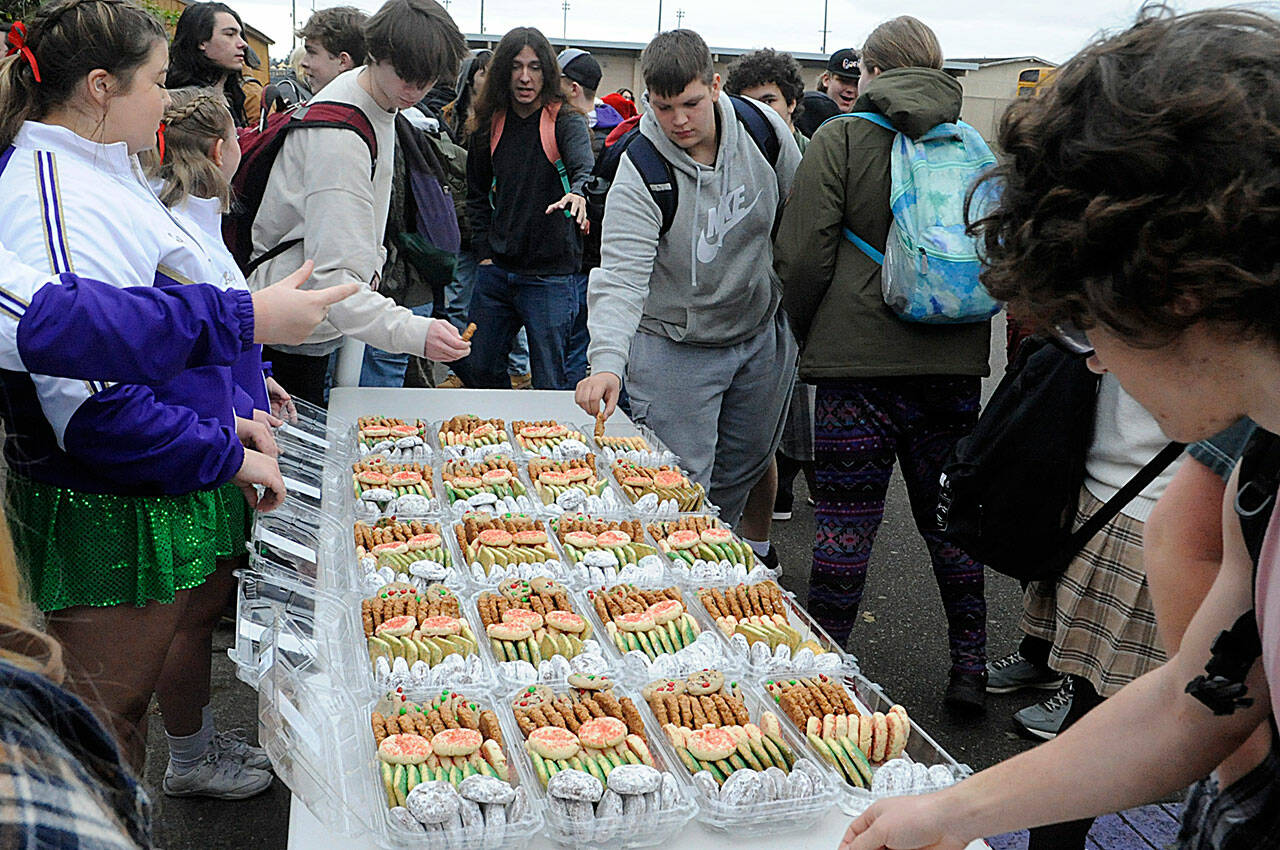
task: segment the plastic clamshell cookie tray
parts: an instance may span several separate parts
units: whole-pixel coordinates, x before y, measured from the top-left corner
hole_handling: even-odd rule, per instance
[[[474,619],[481,624],[481,631],[478,636],[481,647],[481,654],[487,664],[493,668],[499,691],[514,690],[536,684],[551,685],[564,682],[565,675],[547,679],[541,677],[531,680],[524,680],[513,671],[514,663],[498,661],[482,622],[478,609],[478,603],[481,596],[487,593],[498,593],[497,587],[500,582],[494,582],[486,588],[469,593],[463,605],[475,614]],[[582,601],[566,586],[569,597],[571,612],[585,619],[592,631],[592,640],[600,641],[600,636],[595,623],[582,606]],[[617,678],[618,666],[616,658],[608,654],[601,644],[605,667],[598,672]]]
[[[421,695],[446,689],[477,695],[489,695],[498,690],[498,668],[492,661],[492,655],[485,652],[486,639],[473,602],[468,595],[460,595],[455,592],[460,604],[460,615],[477,639],[477,657],[482,660],[478,677],[471,677],[465,669],[451,674],[443,674],[433,666],[424,678],[411,677],[412,665],[409,665],[410,677],[396,677],[392,661],[392,677],[387,680],[380,680],[376,672],[376,662],[370,659],[367,640],[361,623],[353,640],[365,656],[358,681],[361,692],[380,696],[396,687],[404,687],[406,693]],[[353,597],[356,620],[360,622],[361,601],[364,597]]]
[[[676,577],[667,557],[659,548],[644,529],[645,521],[633,514],[595,513],[591,514],[571,512],[562,516],[570,518],[578,518],[608,522],[633,521],[641,523],[642,537],[632,543],[642,543],[652,548],[662,567],[663,586],[677,585]],[[591,581],[587,569],[578,562],[573,561],[556,531],[558,517],[551,517],[547,522],[554,548],[560,553],[561,559],[566,566],[566,577],[562,580],[571,587],[582,589],[599,587],[599,583]],[[620,565],[620,569],[627,565]]]
[[[288,500],[270,513],[259,514],[255,517],[250,539],[250,551],[261,559],[262,571],[287,575],[322,589],[339,591],[351,588],[349,573],[344,566],[354,557],[354,545],[347,522],[328,513]]]
[[[678,762],[668,749],[661,746],[663,734],[650,715],[646,716],[638,694],[615,684],[617,695],[630,697],[640,710],[645,723],[645,731],[656,768],[675,777],[680,793],[679,805],[635,817],[619,816],[595,818],[586,827],[568,820],[548,807],[546,790],[537,777],[530,758],[523,745],[524,739],[516,723],[511,705],[522,689],[515,690],[505,696],[498,713],[508,745],[509,758],[513,758],[522,776],[522,781],[543,811],[546,825],[545,833],[554,842],[565,847],[594,846],[625,849],[656,846],[675,839],[696,813],[693,787],[688,783],[687,774],[678,769]],[[555,693],[564,693],[569,690],[565,684],[552,687]]]
[[[667,534],[659,535],[656,528],[685,519],[702,518],[710,521],[711,528],[729,531],[737,548],[750,553],[750,565],[745,567],[745,575],[755,575],[759,581],[767,578],[778,579],[780,571],[767,569],[740,536],[718,519],[717,513],[701,511],[684,514],[678,517],[645,517],[645,531],[658,549],[672,575],[682,584],[690,587],[709,586],[725,586],[739,583],[741,579],[735,576],[731,578],[722,570],[701,572],[695,571],[695,566],[680,558],[672,558],[671,553],[662,549],[668,534],[677,529],[666,529]],[[705,561],[694,549],[696,561]]]
[[[612,642],[589,594],[602,588],[588,588],[577,591],[575,595],[579,608],[585,612],[592,624],[593,631],[601,636],[600,641],[607,657],[619,674],[616,678],[635,687],[664,676],[684,676],[696,670],[712,667],[723,670],[726,674],[741,675],[744,671],[742,660],[729,647],[700,603],[685,589],[670,581],[640,583],[633,586],[645,589],[675,587],[681,591],[685,611],[694,619],[700,630],[699,638],[707,644],[713,656],[702,663],[681,665],[680,670],[662,671],[662,663],[655,669],[655,663],[636,652],[624,653]],[[672,653],[662,653],[658,658],[669,657]]]
[[[652,521],[656,519],[676,519],[683,516],[695,515],[719,516],[720,508],[711,501],[708,492],[704,492],[701,507],[691,510],[669,510],[645,511],[640,509],[626,493],[612,463],[605,466],[605,472],[613,483],[625,504],[630,506],[633,512],[647,521]],[[687,478],[689,473],[682,467],[676,464],[681,472]],[[604,465],[605,461],[603,457],[598,457],[598,464]],[[638,464],[652,469],[648,464]]]
[[[529,578],[540,575],[550,577],[570,587],[574,586],[569,580],[569,566],[565,563],[557,546],[551,542],[552,534],[544,516],[536,514],[526,515],[537,523],[537,527],[548,535],[548,544],[555,554],[555,558],[536,565],[528,564],[517,564],[510,567],[492,566],[483,578],[476,577],[477,562],[467,562],[461,545],[458,540],[455,528],[463,523],[463,518],[444,523],[450,535],[459,564],[466,563],[465,576],[466,588],[469,592],[492,588],[505,578]],[[496,518],[500,519],[505,515],[499,514]],[[476,514],[478,519],[484,514]]]
[[[469,505],[465,509],[461,507],[464,501],[460,499],[451,503],[443,476],[444,469],[458,460],[442,459],[438,465],[436,471],[436,492],[440,507],[440,514],[447,520],[455,521],[461,518],[463,514],[477,508]],[[517,467],[516,481],[525,489],[524,498],[528,499],[529,510],[521,511],[535,518],[544,518],[547,514],[546,509],[530,481],[525,459],[507,454]],[[484,458],[466,462],[473,463],[483,462]],[[505,510],[495,512],[499,515],[509,512]]]
[[[797,758],[805,756],[816,762],[826,778],[814,797],[799,800],[787,799],[737,806],[710,798],[694,785],[688,768],[675,754],[646,700],[639,700],[637,704],[646,723],[660,729],[659,747],[679,777],[691,783],[698,808],[697,820],[710,829],[731,833],[740,833],[754,837],[807,830],[826,814],[839,798],[836,778],[830,769],[804,746],[801,738],[781,717],[783,738]],[[758,724],[762,711],[769,710],[778,713],[772,702],[753,682],[740,678],[736,680],[752,722]],[[725,672],[726,682],[735,681],[734,676]]]
[[[522,455],[525,462],[533,458],[565,459],[561,453],[556,453],[553,446],[543,449],[523,444],[513,425],[513,421],[528,421],[513,418],[507,420],[507,429],[514,447]],[[596,453],[596,446],[591,437],[591,429],[567,421],[549,420],[538,421],[555,421],[555,424],[568,430],[572,436],[563,439],[576,439],[587,447],[587,452]]]
[[[446,418],[428,422],[428,443],[433,448],[438,463],[453,459],[475,460],[481,458],[480,450],[486,450],[487,446],[474,447],[446,446],[440,440],[439,435],[444,423],[457,416],[468,415],[464,410]],[[504,417],[500,419],[509,438],[492,445],[505,447],[504,452],[522,463],[524,459],[523,454],[515,444],[511,436],[509,420]],[[489,419],[498,417],[479,417],[483,419]]]
[[[907,759],[927,766],[944,765],[957,781],[974,773],[969,766],[958,762],[941,747],[911,716],[907,706],[911,729],[903,755]],[[830,676],[832,682],[844,689],[865,713],[886,712],[895,704],[880,687],[854,670],[841,676]],[[840,792],[838,803],[842,811],[853,816],[860,814],[877,799],[899,795],[894,793],[877,793],[850,785],[820,758],[806,738],[802,744],[810,756],[832,772]],[[799,730],[789,716],[770,698],[784,728],[799,735],[803,730]],[[790,677],[769,676],[759,679],[761,691],[765,694],[765,683],[777,679],[815,676],[815,672],[800,672]],[[920,791],[903,793],[924,793],[925,789]],[[873,775],[879,768],[873,766]]]
[[[417,521],[437,527],[442,538],[443,545],[450,561],[445,578],[440,582],[456,592],[465,593],[471,589],[472,583],[468,570],[462,566],[462,557],[457,545],[452,523],[447,520],[432,518]],[[352,561],[353,569],[351,580],[352,586],[357,587],[363,592],[371,592],[386,582],[381,582],[375,585],[372,571],[366,570],[367,562],[357,557]],[[406,571],[393,567],[400,574],[409,575],[412,580],[425,586],[435,582],[413,576]]]
[[[747,672],[754,677],[779,676],[801,669],[810,671],[818,670],[834,677],[859,671],[856,659],[834,641],[799,602],[794,593],[780,587],[787,620],[789,625],[799,631],[802,642],[811,641],[821,646],[825,654],[831,654],[840,659],[840,664],[831,669],[810,665],[797,668],[789,662],[773,660],[761,664],[753,662],[749,652],[746,657],[737,649],[730,635],[726,635],[717,625],[717,631],[726,641]],[[731,585],[706,585],[689,588],[685,592],[698,597],[701,604],[700,594],[707,590],[724,591]],[[704,604],[709,617],[715,620],[708,607]]]

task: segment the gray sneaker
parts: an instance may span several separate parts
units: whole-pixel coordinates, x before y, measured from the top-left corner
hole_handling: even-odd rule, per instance
[[[273,780],[272,773],[246,766],[225,753],[211,746],[203,762],[191,770],[181,773],[175,771],[171,761],[166,770],[161,788],[166,795],[174,797],[200,796],[228,800],[240,800],[254,796],[266,790]]]
[[[1021,731],[1031,736],[1044,740],[1051,740],[1056,737],[1071,707],[1073,695],[1070,681],[1065,681],[1055,694],[1043,702],[1021,709],[1013,715],[1014,725]]]
[[[1011,654],[987,665],[987,676],[986,692],[998,694],[1009,693],[1025,689],[1057,690],[1063,683],[1065,677],[1047,667],[1041,667],[1024,658],[1020,652],[1016,651]]]
[[[272,766],[265,749],[249,744],[245,734],[240,728],[215,733],[213,740],[213,748],[248,767],[260,770],[270,770]]]

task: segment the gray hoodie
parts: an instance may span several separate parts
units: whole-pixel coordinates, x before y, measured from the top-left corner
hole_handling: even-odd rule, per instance
[[[591,271],[588,294],[590,343],[588,355],[592,371],[624,375],[630,344],[637,329],[687,344],[710,347],[728,347],[749,338],[773,319],[780,301],[780,282],[773,269],[771,233],[776,211],[789,192],[800,153],[791,132],[771,108],[757,102],[781,142],[776,173],[737,118],[728,95],[722,94],[717,103],[720,137],[715,166],[701,165],[666,137],[651,111],[642,117],[639,127],[673,167],[679,202],[670,230],[660,238],[661,214],[637,169],[624,155],[606,202],[600,267]]]

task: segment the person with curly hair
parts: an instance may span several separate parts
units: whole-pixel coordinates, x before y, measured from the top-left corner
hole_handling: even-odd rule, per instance
[[[1236,8],[1177,15],[1162,8],[1144,10],[1133,28],[1096,41],[1060,68],[1044,95],[1016,102],[1002,119],[998,141],[1006,156],[991,178],[1001,189],[999,205],[973,225],[984,241],[989,291],[1084,355],[1094,370],[1110,372],[1156,418],[1167,437],[1184,442],[1200,441],[1248,415],[1265,431],[1280,433],[1280,132],[1280,19]],[[1177,522],[1164,518],[1165,533],[1188,536],[1209,511],[1222,516],[1221,567],[1168,663],[1138,678],[1050,742],[934,794],[877,802],[851,825],[843,849],[962,847],[968,839],[1118,810],[1163,797],[1194,783],[1177,847],[1228,850],[1280,846],[1280,762],[1274,746],[1258,766],[1223,787],[1208,774],[1280,708],[1280,518],[1273,510],[1266,537],[1250,554],[1236,510],[1237,480],[1233,478],[1221,498],[1182,499]],[[1201,687],[1210,658],[1223,660],[1221,633],[1234,627],[1241,638],[1257,635],[1260,658],[1246,652],[1218,698]],[[1274,484],[1258,498],[1274,502]],[[1184,548],[1164,539],[1164,553]]]
[[[809,137],[800,132],[795,123],[802,113],[801,99],[804,93],[804,85],[799,65],[790,53],[776,51],[771,48],[764,48],[743,54],[729,66],[725,89],[728,93],[753,98],[771,107],[781,116],[793,133],[803,155]]]

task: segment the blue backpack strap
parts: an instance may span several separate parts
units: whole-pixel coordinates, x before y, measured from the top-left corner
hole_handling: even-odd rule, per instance
[[[739,121],[746,129],[754,142],[775,170],[780,153],[780,143],[770,123],[758,106],[743,98],[733,95],[728,95]]]
[[[634,136],[627,145],[625,152],[631,159],[645,183],[647,188],[661,212],[662,222],[660,229],[660,237],[668,232],[673,222],[678,202],[678,192],[676,182],[669,163],[659,152],[652,141],[639,132],[637,127]]]
[[[878,264],[884,265],[884,254],[856,235],[848,227],[842,229],[843,236],[853,244],[867,256]]]

